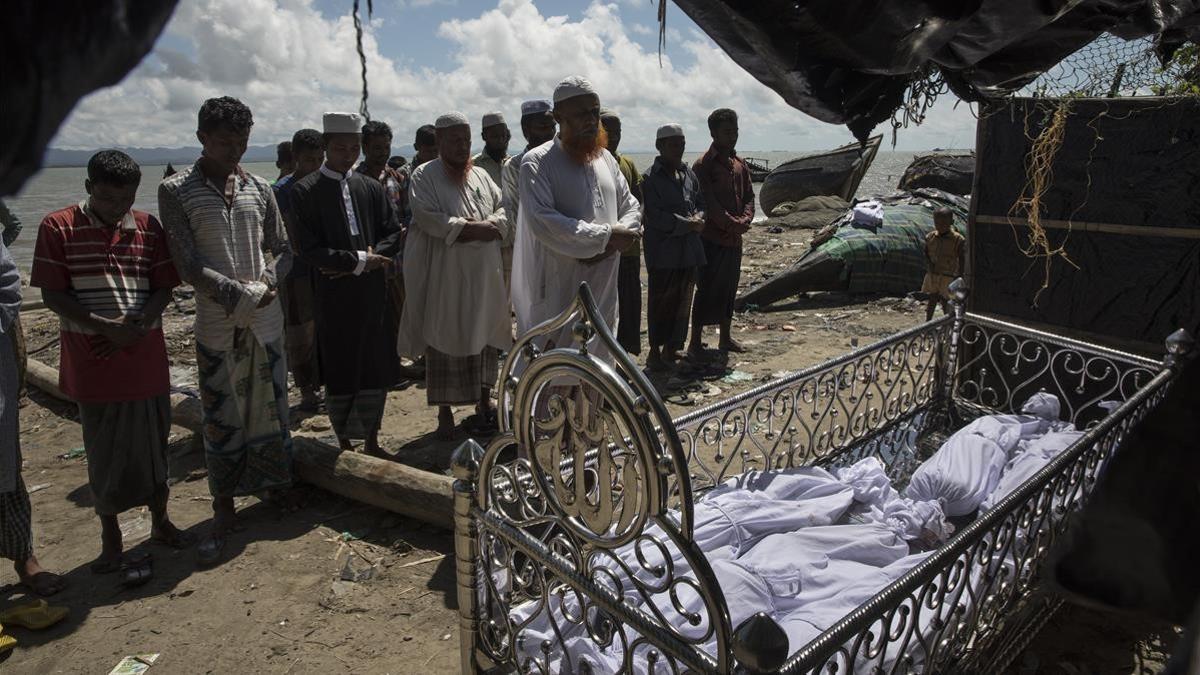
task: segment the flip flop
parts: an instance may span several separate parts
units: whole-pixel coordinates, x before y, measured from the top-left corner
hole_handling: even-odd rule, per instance
[[[45,597],[54,595],[64,590],[66,583],[65,579],[59,575],[44,571],[36,574],[30,577],[22,577],[21,582],[24,586],[37,595]]]
[[[141,586],[149,582],[154,576],[153,571],[152,560],[148,554],[128,561],[122,568],[122,572],[121,585],[127,588],[132,588]]]
[[[0,654],[5,654],[14,648],[18,643],[14,637],[6,634],[0,634]]]
[[[200,542],[197,548],[197,562],[202,566],[210,566],[215,564],[220,561],[225,544],[225,535],[213,533]]]
[[[0,624],[15,625],[31,630],[43,630],[63,620],[68,615],[69,611],[66,607],[50,606],[43,600],[39,599],[35,601],[0,611]]]

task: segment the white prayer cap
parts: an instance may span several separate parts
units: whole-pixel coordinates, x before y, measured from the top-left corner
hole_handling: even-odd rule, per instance
[[[619,120],[620,118],[619,114],[613,109],[601,106],[599,113],[601,119],[615,119]]]
[[[457,126],[469,126],[469,122],[466,116],[462,112],[452,111],[439,116],[436,120],[435,125],[436,129],[442,129]]]
[[[661,139],[673,137],[683,137],[684,133],[681,125],[674,123],[669,123],[658,127],[656,135],[656,139]]]
[[[333,134],[359,134],[363,125],[362,118],[358,113],[350,112],[326,112],[323,116],[323,129],[324,133]]]
[[[490,112],[483,115],[481,128],[486,128],[497,125],[505,124],[505,120],[503,114],[497,111],[495,112]]]
[[[529,100],[521,103],[521,111],[522,117],[529,115],[540,114],[552,111],[551,102],[544,100]]]
[[[590,82],[585,78],[581,76],[569,76],[563,80],[555,87],[552,98],[555,104],[568,99],[585,95],[598,95]]]

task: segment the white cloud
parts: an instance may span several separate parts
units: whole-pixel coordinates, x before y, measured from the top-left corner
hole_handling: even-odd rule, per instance
[[[595,1],[577,19],[541,13],[531,0],[501,0],[475,17],[445,21],[436,33],[452,47],[453,66],[441,72],[422,65],[414,53],[397,62],[381,56],[376,41],[403,32],[403,26],[375,19],[365,35],[372,117],[389,122],[396,133],[398,149],[407,149],[415,129],[446,110],[459,109],[475,120],[487,110],[501,109],[515,122],[521,100],[549,97],[555,83],[568,74],[585,74],[597,86],[604,104],[622,111],[626,149],[652,149],[654,128],[669,120],[683,124],[696,151],[706,142],[705,117],[715,107],[732,107],[741,113],[742,148],[754,150],[819,148],[847,142],[851,137],[845,128],[823,124],[795,110],[733,63],[711,40],[694,30],[670,35],[673,52],[687,55],[687,65],[676,65],[670,57],[640,46],[632,37],[643,34],[644,24],[623,24],[616,5]],[[191,0],[180,5],[167,29],[172,44],[187,43],[192,53],[161,46],[119,85],[93,94],[79,105],[52,145],[62,148],[93,148],[106,145],[171,146],[194,144],[195,112],[206,97],[226,94],[239,97],[253,109],[256,123],[252,144],[269,144],[288,137],[298,128],[318,125],[323,110],[357,109],[361,84],[351,17],[323,17],[310,0]],[[965,105],[953,112],[945,102],[937,107],[924,127],[900,132],[900,148],[973,144],[974,121]],[[409,6],[446,0],[405,0]]]

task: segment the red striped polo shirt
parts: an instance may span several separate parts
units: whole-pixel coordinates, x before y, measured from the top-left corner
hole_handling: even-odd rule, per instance
[[[118,318],[131,311],[140,311],[154,291],[181,284],[169,252],[165,233],[158,220],[146,212],[130,211],[115,228],[90,217],[86,202],[48,214],[39,226],[30,285],[46,290],[70,292],[86,309],[106,318]],[[95,403],[139,400],[169,393],[168,359],[160,321],[137,343],[103,360],[92,355],[92,345],[96,332],[61,316],[60,388],[78,402]]]

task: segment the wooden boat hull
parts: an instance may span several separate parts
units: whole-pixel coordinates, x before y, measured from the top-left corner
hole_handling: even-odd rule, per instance
[[[968,195],[972,192],[976,161],[974,152],[936,152],[931,154],[917,156],[905,171],[897,186],[900,190],[911,191],[921,188],[932,188],[958,195]]]
[[[775,168],[764,180],[760,193],[760,204],[765,215],[769,215],[774,207],[785,201],[797,201],[815,195],[826,195],[837,196],[848,201],[852,200],[860,183],[875,157],[883,136],[874,136],[864,144],[853,143],[825,152],[801,157],[784,163]]]

